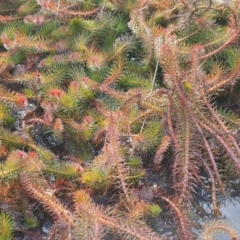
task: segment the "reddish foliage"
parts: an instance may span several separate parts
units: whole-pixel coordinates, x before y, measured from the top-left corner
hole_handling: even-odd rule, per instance
[[[18,93],[19,94],[16,94],[15,98],[15,102],[17,106],[20,106],[25,107],[29,104],[28,103],[26,96],[22,94]]]
[[[58,98],[62,96],[64,93],[64,91],[57,89],[53,89],[49,91],[48,94],[49,95],[54,97],[58,97]]]

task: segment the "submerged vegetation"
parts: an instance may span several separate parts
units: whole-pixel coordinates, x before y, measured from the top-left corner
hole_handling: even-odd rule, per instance
[[[199,188],[211,195],[212,210],[215,217],[220,218],[219,198],[228,198],[230,180],[239,180],[240,166],[240,53],[239,45],[240,29],[240,0],[220,4],[216,1],[117,0],[0,0],[0,189],[1,193],[0,239],[14,239],[17,225],[22,225],[22,232],[31,239],[42,239],[34,229],[39,227],[36,208],[48,215],[52,225],[48,235],[49,240],[93,239],[137,239],[142,240],[165,239],[151,222],[161,214],[162,209],[168,209],[168,214],[174,222],[178,238],[182,240],[201,239],[212,239],[214,233],[224,231],[233,239],[237,239],[237,233],[221,220],[209,221],[198,236],[192,231],[196,203],[194,199]],[[160,183],[148,181],[153,174],[165,179]],[[202,176],[210,180],[204,183]]]

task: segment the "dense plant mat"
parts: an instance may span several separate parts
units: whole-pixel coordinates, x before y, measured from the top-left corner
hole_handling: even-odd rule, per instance
[[[17,239],[17,233],[21,232],[25,239],[42,239],[40,213],[50,221],[51,228],[47,233],[48,240],[101,239],[137,239],[141,240],[166,239],[152,223],[161,217],[162,208],[174,222],[176,234],[180,240],[211,239],[216,232],[223,231],[233,239],[238,239],[235,231],[223,221],[215,220],[206,224],[200,234],[192,232],[196,210],[196,194],[199,189],[211,195],[211,208],[215,217],[220,218],[219,199],[229,195],[229,181],[239,180],[240,164],[239,130],[240,122],[240,51],[239,46],[240,26],[240,0],[222,4],[216,1],[116,0],[0,0],[0,191],[0,239]],[[162,181],[150,181],[153,175]],[[203,176],[209,180],[203,182]]]

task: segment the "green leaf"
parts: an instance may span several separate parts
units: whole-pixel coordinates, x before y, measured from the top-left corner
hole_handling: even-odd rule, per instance
[[[152,217],[156,217],[160,215],[159,214],[163,211],[162,210],[159,205],[155,204],[151,204],[150,206],[150,203],[147,207],[149,213]]]
[[[35,228],[39,226],[39,223],[37,219],[34,215],[30,214],[26,214],[24,217],[24,224],[26,228],[30,229]]]

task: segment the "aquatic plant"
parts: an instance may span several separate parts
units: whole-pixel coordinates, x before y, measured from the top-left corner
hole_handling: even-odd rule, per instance
[[[199,239],[209,240],[215,238],[213,238],[216,233],[227,233],[230,238],[231,236],[231,239],[237,239],[238,235],[233,228],[226,223],[221,221],[212,221],[205,224],[205,225],[202,232],[200,237]]]
[[[14,222],[12,218],[7,214],[2,211],[1,210],[0,217],[0,226],[1,230],[0,237],[1,240],[11,240],[12,238],[13,231],[14,227]]]
[[[11,0],[7,5],[5,1],[0,1],[1,10],[0,21],[0,148],[1,168],[0,172],[1,188],[8,193],[1,200],[15,207],[25,200],[20,193],[12,200],[12,193],[17,190],[28,193],[29,198],[36,199],[51,217],[53,223],[48,239],[104,239],[104,236],[120,235],[122,239],[162,239],[161,235],[155,232],[146,220],[150,217],[156,217],[167,204],[176,228],[179,239],[195,239],[191,226],[191,209],[196,191],[201,186],[211,194],[214,214],[219,217],[218,195],[227,196],[227,177],[238,178],[240,169],[239,124],[239,112],[224,103],[231,98],[238,102],[240,64],[238,40],[240,35],[239,22],[240,1],[223,4],[212,1],[110,0],[90,0],[86,1],[66,0]],[[148,179],[152,173],[162,176],[167,173],[170,190],[158,183],[148,187]],[[201,179],[202,174],[208,176],[211,184],[205,184]],[[98,198],[105,198],[104,204],[98,204]],[[215,223],[214,230],[220,229],[222,225]]]

